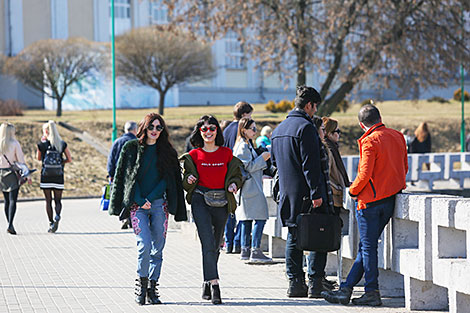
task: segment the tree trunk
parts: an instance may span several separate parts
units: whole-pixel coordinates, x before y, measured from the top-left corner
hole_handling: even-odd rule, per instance
[[[305,65],[306,65],[307,48],[305,42],[305,38],[307,38],[306,30],[305,25],[305,13],[307,5],[306,1],[300,0],[297,5],[298,5],[296,12],[297,18],[297,26],[298,32],[296,52],[297,58],[297,86],[306,84],[306,69]]]
[[[56,99],[57,101],[57,105],[56,116],[58,117],[62,116],[62,98],[58,98]]]
[[[306,78],[305,59],[306,55],[304,46],[299,47],[299,53],[297,57],[297,86],[306,84]]]
[[[353,88],[354,87],[354,83],[350,81],[346,81],[338,88],[334,94],[325,101],[320,107],[318,111],[318,115],[321,116],[328,116],[332,114],[335,110],[339,102],[341,102],[346,96]]]
[[[166,89],[159,91],[160,98],[159,101],[159,114],[162,115],[164,114],[164,100],[166,95],[167,89]]]

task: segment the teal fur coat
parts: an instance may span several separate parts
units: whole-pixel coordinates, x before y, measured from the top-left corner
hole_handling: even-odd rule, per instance
[[[120,216],[121,220],[128,218],[130,214],[130,209],[134,203],[134,197],[136,180],[138,171],[143,161],[144,145],[139,144],[138,140],[129,140],[123,147],[117,165],[110,197],[109,214]],[[186,221],[187,217],[180,166],[172,172],[166,174],[165,178],[167,183],[166,196],[169,213],[175,216],[175,221]]]

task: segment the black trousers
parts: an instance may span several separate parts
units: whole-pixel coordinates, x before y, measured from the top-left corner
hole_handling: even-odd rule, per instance
[[[192,213],[197,229],[199,237],[201,243],[203,264],[203,275],[204,281],[207,281],[219,278],[218,269],[217,265],[220,252],[219,253],[220,247],[223,237],[224,230],[228,215],[227,207],[211,207],[206,204],[202,195],[197,193],[193,193],[192,201],[191,205],[192,209]]]
[[[9,192],[3,192],[4,198],[4,209],[8,224],[8,228],[13,228],[13,222],[16,211],[19,188],[16,189]]]

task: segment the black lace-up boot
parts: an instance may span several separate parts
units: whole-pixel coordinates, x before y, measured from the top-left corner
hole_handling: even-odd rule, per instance
[[[148,278],[146,277],[140,277],[136,279],[135,294],[135,301],[140,305],[144,305],[145,303],[148,285]]]
[[[147,302],[150,304],[160,304],[162,303],[159,298],[159,293],[157,288],[158,284],[157,281],[153,280],[150,280],[150,285],[148,289],[147,290]]]

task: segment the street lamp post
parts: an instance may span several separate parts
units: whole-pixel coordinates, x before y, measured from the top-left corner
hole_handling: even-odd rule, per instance
[[[461,127],[460,136],[461,148],[461,152],[465,152],[466,148],[465,145],[465,129],[464,108],[464,103],[465,99],[464,94],[464,70],[463,61],[460,68],[461,70]],[[461,14],[462,32],[462,44],[464,43],[464,39],[463,35],[464,31],[464,21],[463,6],[462,8]]]
[[[111,33],[112,55],[112,76],[113,108],[113,121],[112,140],[113,143],[116,140],[117,136],[116,119],[116,89],[115,66],[115,19],[114,4],[114,0],[111,0]]]

